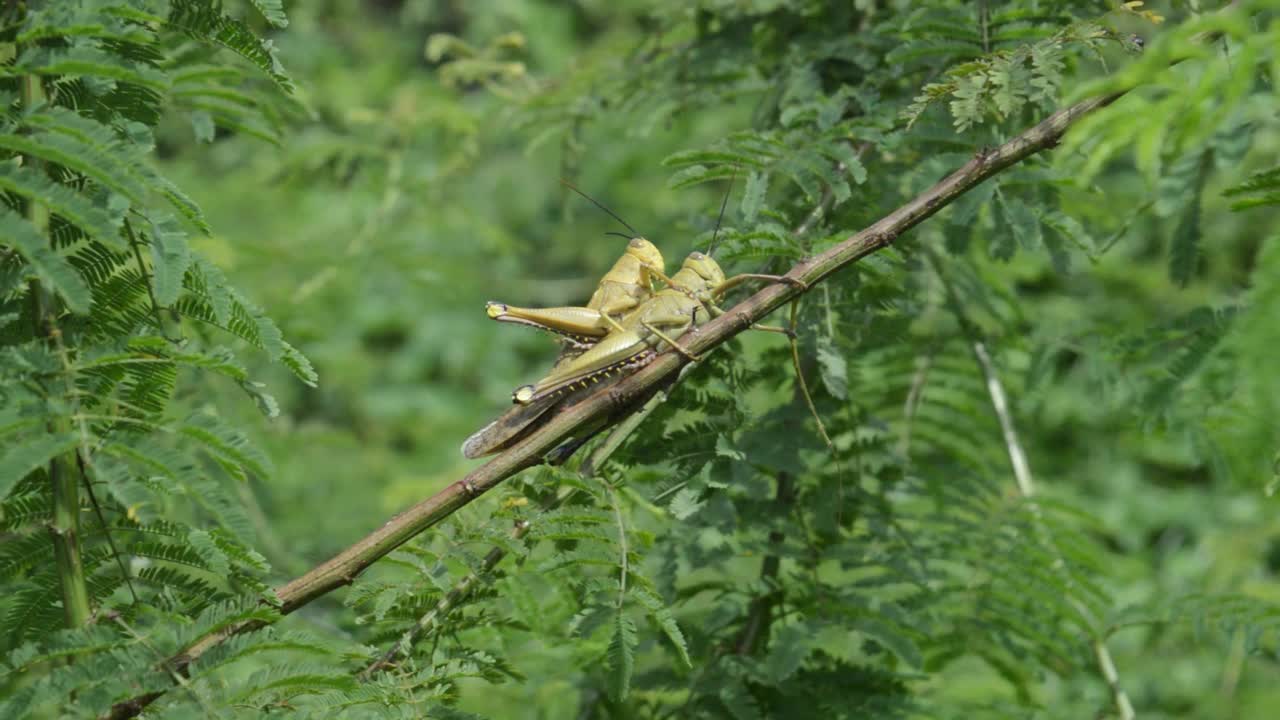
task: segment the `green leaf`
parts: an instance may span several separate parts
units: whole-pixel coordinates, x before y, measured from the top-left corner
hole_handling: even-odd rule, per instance
[[[105,209],[96,205],[84,195],[67,186],[55,182],[46,175],[31,168],[4,162],[0,164],[0,188],[44,205],[52,212],[78,227],[90,237],[122,252],[128,248],[119,238],[118,221],[110,216]]]
[[[157,303],[163,306],[172,305],[178,298],[183,288],[183,281],[192,259],[187,243],[187,236],[172,215],[164,214],[152,220],[150,233],[154,290]]]
[[[137,23],[104,11],[103,7],[93,3],[73,2],[43,3],[39,9],[29,8],[22,22],[22,27],[15,40],[20,46],[35,45],[36,41],[51,38],[91,37],[140,44],[155,43],[155,35],[149,29]]]
[[[259,38],[242,22],[223,13],[221,9],[221,3],[210,0],[171,0],[169,16],[150,15],[149,19],[179,30],[200,41],[225,48],[239,55],[270,76],[283,91],[291,92],[293,88],[291,80],[276,56],[275,48],[270,42]],[[256,0],[264,3],[264,15],[270,23],[276,15],[272,7],[278,4],[275,0]],[[279,18],[284,19],[281,11]]]
[[[87,76],[131,83],[162,92],[168,89],[168,79],[162,71],[144,64],[130,61],[117,55],[90,46],[78,45],[67,49],[56,48],[34,47],[24,51],[15,64],[6,69],[5,74],[12,76],[31,74],[73,77]]]
[[[1169,278],[1184,288],[1194,276],[1198,265],[1199,247],[1202,236],[1201,220],[1203,191],[1212,168],[1213,152],[1206,150],[1196,155],[1189,155],[1194,161],[1194,171],[1190,178],[1190,185],[1181,196],[1181,211],[1171,239],[1170,250]],[[1171,203],[1173,198],[1165,197],[1165,203]],[[1185,165],[1180,161],[1179,166]]]
[[[234,477],[241,480],[247,480],[247,473],[252,473],[264,479],[272,474],[270,459],[249,441],[248,437],[238,430],[226,424],[216,417],[202,413],[193,416],[188,423],[181,426],[178,432],[201,443],[213,459],[221,465]]]
[[[1157,215],[1164,218],[1173,217],[1183,211],[1190,198],[1197,193],[1197,178],[1202,173],[1200,169],[1205,150],[1184,153],[1174,162],[1168,165],[1166,170],[1160,177],[1157,183],[1154,209]]]
[[[623,608],[618,608],[615,615],[614,627],[607,653],[609,666],[611,671],[609,678],[609,694],[617,701],[625,700],[629,694],[635,659],[634,654],[636,645],[638,644],[637,629],[633,621],[626,614]]]
[[[44,435],[27,441],[15,447],[11,447],[0,459],[0,499],[5,498],[14,486],[28,474],[51,461],[56,456],[68,452],[76,447],[79,437],[73,433]]]
[[[764,670],[775,685],[781,684],[793,675],[798,670],[812,649],[813,633],[802,624],[788,624],[775,631],[769,642],[769,652],[764,662]]]
[[[1224,197],[1236,197],[1252,193],[1257,195],[1254,197],[1248,197],[1235,201],[1231,206],[1232,210],[1237,211],[1259,206],[1280,204],[1280,166],[1253,175],[1246,181],[1224,191]]]
[[[698,498],[700,493],[686,486],[676,493],[669,504],[668,509],[675,519],[682,521],[697,513],[706,503]]]
[[[739,679],[734,681],[723,683],[718,689],[718,698],[734,720],[763,720],[766,716],[761,710],[759,704],[750,691]]]
[[[268,23],[277,28],[283,28],[287,27],[289,23],[284,10],[282,0],[249,0]]]
[[[0,134],[0,146],[67,167],[128,198],[135,203],[142,203],[148,189],[138,174],[141,168],[141,149],[122,141],[113,129],[96,121],[63,108],[46,108],[41,112],[28,115],[23,118],[26,124],[39,129],[30,135]]]
[[[741,208],[745,222],[753,222],[763,205],[768,185],[768,175],[758,171],[752,171],[747,178],[742,201]]]
[[[731,440],[725,435],[719,435],[716,439],[715,452],[717,457],[722,457],[737,461],[745,460],[745,454],[733,446]]]
[[[210,143],[214,140],[216,133],[216,129],[214,121],[209,112],[204,110],[198,110],[191,113],[190,118],[193,132],[197,141],[203,143]]]
[[[209,532],[202,530],[192,530],[188,535],[186,540],[211,571],[220,576],[227,576],[231,571],[231,566],[226,554],[216,544]]]
[[[41,282],[62,297],[71,311],[80,314],[88,312],[92,302],[92,295],[87,285],[72,265],[62,256],[50,248],[48,239],[43,236],[26,220],[7,208],[0,207],[0,244],[11,246],[21,255]]]
[[[698,183],[704,181],[708,172],[708,167],[701,165],[693,165],[682,169],[671,176],[667,183],[667,187],[671,189],[675,189]]]
[[[1171,241],[1170,249],[1169,272],[1170,279],[1184,288],[1195,275],[1199,256],[1198,248],[1202,237],[1201,222],[1201,202],[1197,196],[1187,203],[1181,216],[1178,220]]]
[[[848,398],[848,365],[846,357],[835,346],[832,337],[823,335],[819,338],[817,354],[823,385],[832,396],[843,401]]]
[[[1035,210],[1017,198],[1010,197],[1001,194],[999,205],[1003,212],[1010,231],[1020,247],[1026,250],[1037,250],[1043,245],[1042,234],[1039,219]]]
[[[856,623],[858,631],[871,638],[895,654],[901,660],[914,668],[923,668],[923,656],[914,641],[901,631],[887,623],[866,619]]]
[[[260,310],[232,289],[219,269],[193,252],[192,261],[183,285],[188,291],[173,307],[181,314],[219,327],[266,351],[273,360],[279,360],[307,385],[314,386],[319,378],[309,360],[299,351],[282,338],[279,328]]]
[[[675,619],[670,610],[658,596],[643,589],[638,589],[631,592],[649,612],[649,616],[660,628],[676,649],[682,661],[686,667],[692,667],[692,663],[688,653],[687,642]]]

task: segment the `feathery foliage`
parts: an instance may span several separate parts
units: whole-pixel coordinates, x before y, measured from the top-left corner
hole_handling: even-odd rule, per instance
[[[1280,5],[1250,0],[1210,13],[1191,3],[1023,1],[590,3],[295,4],[253,0],[232,11],[213,1],[84,0],[7,13],[0,207],[0,584],[5,677],[0,716],[93,716],[140,697],[154,716],[508,717],[675,718],[1124,716],[1130,703],[1143,714],[1244,716],[1275,687],[1277,567],[1263,491],[1275,489],[1280,387],[1271,366],[1280,301],[1275,93]],[[835,245],[974,158],[1076,99],[1122,92],[1114,105],[1078,121],[1056,150],[1006,169],[888,248],[829,278],[771,321],[796,324],[798,360],[782,336],[741,336],[703,359],[604,465],[531,469],[381,560],[340,595],[283,618],[272,590],[461,472],[432,453],[469,432],[479,398],[501,398],[548,356],[544,338],[481,329],[478,291],[530,306],[580,303],[594,281],[525,279],[598,275],[618,246],[593,239],[595,217],[568,218],[569,196],[553,197],[548,167],[603,196],[674,259],[696,247],[740,272],[775,272]],[[323,392],[267,394],[261,379],[289,374],[313,387],[318,376],[300,346],[326,370]],[[75,478],[76,565],[55,531],[66,515],[67,477]],[[177,684],[159,662],[214,637]],[[83,586],[88,622],[68,617],[67,584]],[[215,211],[202,186],[232,188]],[[731,181],[729,209],[717,229],[714,210]],[[216,234],[229,220],[249,243]],[[246,408],[281,421],[265,430]]]
[[[5,595],[2,632],[8,680],[3,715],[92,714],[134,692],[163,685],[163,678],[148,678],[159,652],[176,650],[185,637],[225,621],[231,603],[248,609],[267,592],[265,558],[250,547],[255,535],[234,486],[271,475],[270,463],[249,438],[208,409],[184,410],[179,398],[197,377],[221,375],[245,390],[269,415],[277,404],[243,367],[229,341],[262,349],[313,385],[315,372],[272,323],[191,246],[190,236],[211,231],[196,203],[158,171],[153,161],[156,125],[168,116],[184,117],[234,133],[283,102],[277,96],[291,84],[267,46],[215,2],[84,2],[10,5],[5,14],[3,87],[9,111],[0,122],[3,264],[0,390],[6,419],[0,441],[0,496],[3,502]],[[211,113],[192,99],[221,92],[235,110]],[[67,602],[81,593],[92,616],[76,616]],[[200,73],[202,58],[222,58],[222,71]],[[228,50],[251,63],[242,69],[226,62]],[[267,3],[267,17],[282,21],[279,4]]]

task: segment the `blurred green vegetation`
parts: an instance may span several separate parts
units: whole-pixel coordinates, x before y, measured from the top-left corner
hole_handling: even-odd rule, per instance
[[[274,149],[247,138],[225,138],[197,148],[174,127],[166,167],[204,206],[219,234],[201,247],[264,306],[317,365],[322,387],[312,392],[271,373],[289,411],[275,423],[260,419],[237,399],[224,407],[256,430],[278,467],[273,482],[252,487],[262,517],[261,544],[275,565],[295,573],[328,557],[400,509],[454,481],[470,465],[456,452],[460,440],[502,408],[511,386],[537,375],[555,350],[545,337],[486,323],[480,307],[491,298],[546,306],[581,302],[618,249],[603,233],[618,226],[556,183],[569,176],[678,258],[712,224],[723,185],[668,191],[662,158],[751,125],[752,99],[716,103],[646,121],[643,112],[590,108],[570,127],[548,126],[481,82],[449,86],[423,52],[434,33],[450,32],[479,48],[510,32],[524,42],[498,54],[521,68],[508,85],[589,87],[581,77],[617,72],[621,53],[643,41],[645,2],[411,2],[400,3],[327,2],[291,8],[292,25],[276,39],[312,116]],[[1200,271],[1186,288],[1171,280],[1163,256],[1180,219],[1174,209],[1151,213],[1162,185],[1122,162],[1109,164],[1088,184],[1061,183],[1062,211],[1114,246],[1087,259],[1076,252],[1065,275],[1043,255],[1022,253],[1007,263],[974,255],[972,281],[986,284],[1001,306],[992,319],[979,307],[973,311],[995,345],[1010,344],[1003,361],[1033,466],[1045,492],[1089,513],[1084,525],[1111,550],[1104,563],[1117,607],[1185,594],[1240,592],[1280,602],[1280,523],[1265,489],[1272,477],[1280,396],[1268,358],[1279,345],[1266,303],[1244,312],[1258,332],[1239,332],[1221,353],[1230,359],[1193,378],[1202,389],[1147,413],[1143,378],[1167,374],[1167,359],[1191,338],[1168,326],[1201,305],[1226,307],[1242,300],[1265,247],[1276,283],[1275,210],[1235,214],[1220,193],[1280,155],[1274,123],[1248,134],[1249,162],[1220,161],[1201,196],[1204,239]],[[1246,660],[1238,637],[1157,631],[1124,631],[1112,642],[1122,678],[1144,717],[1265,717],[1279,701],[1275,656]],[[546,627],[526,639],[505,630],[480,631],[474,642],[500,647],[524,679],[497,686],[465,685],[462,706],[492,717],[568,717],[579,704],[575,663],[593,652],[548,644],[559,632]],[[956,701],[990,702],[1003,680],[976,660],[956,665],[927,684]],[[1045,708],[1098,695],[1095,681],[1057,677],[1035,693]],[[913,175],[869,179],[914,188],[964,159],[949,153],[926,159]],[[918,230],[905,247],[945,243],[954,230],[936,220]],[[500,596],[519,582],[532,597],[555,590],[516,570],[496,587]],[[916,320],[915,337],[951,322],[944,307]],[[1072,173],[1081,156],[1058,152],[1046,172]],[[462,523],[485,523],[490,503],[462,512]],[[873,219],[891,206],[853,208],[854,218]],[[320,610],[310,621],[328,625],[333,610]],[[1266,105],[1255,105],[1248,115],[1265,123]],[[926,285],[905,281],[908,292],[937,292]],[[734,571],[748,577],[757,566],[746,560]],[[1158,117],[1123,119],[1154,126]],[[850,392],[865,392],[854,374]]]
[[[508,564],[414,661],[474,660],[426,695],[485,717],[1114,717],[1116,710],[1069,594],[1093,601],[1123,686],[1141,717],[1269,718],[1280,705],[1276,620],[1280,606],[1280,519],[1274,500],[1280,465],[1280,207],[1235,210],[1225,191],[1280,163],[1275,86],[1280,56],[1244,39],[1280,34],[1275,3],[1250,3],[1250,21],[1197,55],[1179,29],[1204,20],[1214,3],[1148,2],[1164,23],[1106,2],[697,2],[478,0],[323,0],[287,4],[289,27],[266,33],[298,86],[277,144],[223,129],[203,143],[186,117],[167,117],[156,134],[160,168],[202,207],[215,234],[190,241],[273,319],[316,368],[320,386],[309,389],[260,355],[242,355],[281,402],[281,416],[268,420],[231,384],[192,371],[177,400],[182,409],[211,409],[252,438],[274,464],[273,474],[231,485],[253,525],[249,541],[282,581],[303,573],[478,465],[460,457],[461,440],[508,406],[511,388],[540,376],[558,349],[545,335],[490,323],[481,310],[488,299],[535,306],[580,304],[622,249],[618,224],[558,183],[570,178],[661,247],[670,266],[710,237],[726,183],[674,184],[734,164],[662,162],[684,151],[744,152],[734,133],[777,133],[799,157],[806,143],[860,142],[859,168],[807,238],[759,239],[753,227],[796,228],[834,185],[821,169],[774,174],[754,209],[740,175],[730,194],[725,255],[739,272],[787,267],[782,257],[826,249],[1057,107],[1136,72],[1142,87],[1082,124],[1054,152],[1013,169],[808,296],[800,316],[801,361],[839,450],[831,457],[797,395],[784,339],[742,336],[716,352],[638,434],[578,510],[625,518],[638,584],[661,598],[690,640],[693,668],[682,665],[656,614],[639,624],[630,700],[610,699],[611,621],[602,614],[616,589],[617,560],[548,570],[591,543],[549,534]],[[354,589],[319,600],[281,623],[379,653],[556,487],[574,483],[564,470],[537,469],[484,497],[357,579]],[[1005,51],[1059,37],[1063,66],[1045,96],[996,113],[995,80],[965,89],[991,53],[950,48],[946,30],[995,13],[1021,13],[994,46]],[[990,349],[1064,561],[1028,541],[1041,517],[1018,498],[1005,443],[970,346],[978,338]],[[752,601],[778,591],[777,619],[754,653],[733,654]],[[948,84],[907,129],[903,114],[927,83]],[[816,115],[837,97],[839,121],[782,122],[787,108]],[[798,477],[795,506],[774,504],[785,476]],[[761,557],[782,555],[780,577],[761,578]],[[1188,57],[1168,70],[1167,46]],[[281,712],[323,713],[281,701]],[[936,580],[946,592],[911,594]],[[238,687],[229,672],[213,688]]]

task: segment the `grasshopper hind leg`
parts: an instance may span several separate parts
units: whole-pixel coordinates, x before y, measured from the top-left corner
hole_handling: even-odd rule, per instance
[[[594,308],[569,306],[545,308],[526,308],[495,301],[490,301],[485,304],[486,314],[492,319],[501,322],[528,326],[558,335],[577,345],[584,346],[592,344],[608,333],[617,324],[608,315]]]

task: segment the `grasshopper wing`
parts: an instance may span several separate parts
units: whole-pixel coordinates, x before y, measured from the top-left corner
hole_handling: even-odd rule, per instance
[[[547,395],[524,405],[517,404],[468,438],[462,446],[462,454],[469,459],[475,459],[504,450],[522,440],[542,426],[561,411],[569,409],[588,397],[601,386],[620,380],[621,375],[606,379],[601,385],[590,384],[557,394]]]
[[[513,400],[520,405],[536,405],[548,398],[553,398],[573,388],[588,387],[604,378],[627,368],[642,365],[652,359],[654,353],[644,336],[633,330],[613,332],[581,354],[557,364],[546,377],[534,384],[522,386],[513,393]]]
[[[474,459],[497,452],[513,444],[537,427],[539,420],[556,406],[560,404],[561,398],[548,397],[539,402],[514,406],[484,427],[474,433],[465,440],[461,449],[463,456],[469,459]]]

